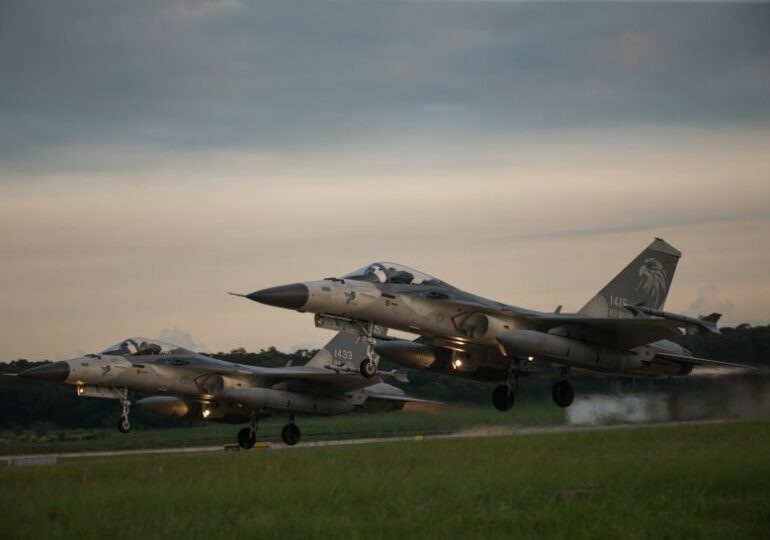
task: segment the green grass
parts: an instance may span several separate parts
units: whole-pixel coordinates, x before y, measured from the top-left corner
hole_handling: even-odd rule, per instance
[[[564,419],[564,411],[549,402],[517,404],[516,410],[503,414],[491,407],[447,405],[433,410],[409,410],[376,414],[353,414],[327,418],[313,417],[298,417],[297,421],[302,430],[304,441],[334,438],[359,438],[373,436],[391,436],[409,434],[425,434],[448,433],[476,426],[498,426],[560,424]],[[115,429],[55,431],[37,433],[30,431],[17,434],[10,432],[0,433],[0,455],[83,451],[216,445],[233,443],[239,426],[209,423],[195,427],[135,430],[128,434],[121,434]],[[260,422],[259,431],[260,440],[280,440],[281,427],[287,421],[282,418],[270,418]]]
[[[748,422],[462,440],[382,443],[373,445],[177,456],[134,457],[66,462],[51,466],[0,468],[0,520],[3,538],[261,538],[531,538],[767,538],[770,521],[770,422]]]

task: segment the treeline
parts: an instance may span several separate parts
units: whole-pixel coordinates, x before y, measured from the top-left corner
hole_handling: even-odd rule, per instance
[[[753,327],[747,324],[742,324],[735,328],[723,327],[720,334],[714,334],[683,336],[676,341],[692,352],[694,356],[722,361],[748,364],[760,367],[770,367],[770,325]]]
[[[0,429],[47,429],[52,426],[70,428],[112,427],[119,413],[119,405],[114,400],[77,398],[73,386],[41,383],[13,377],[0,376]],[[753,327],[742,325],[735,328],[723,328],[720,335],[683,336],[678,341],[696,356],[718,360],[770,367],[770,326]],[[411,395],[450,402],[489,404],[491,386],[464,378],[443,376],[424,370],[409,371],[409,385],[398,384]],[[303,365],[315,354],[315,350],[300,350],[293,353],[284,353],[273,347],[256,352],[248,352],[242,348],[210,355],[231,362],[268,367],[280,367],[288,365]],[[521,380],[520,396],[526,399],[549,399],[552,378],[545,376]],[[176,420],[154,417],[133,409],[132,420],[136,427],[149,426],[157,427],[191,425],[193,420]],[[579,382],[582,392],[608,390],[614,384],[630,385],[635,383],[628,378],[596,378]],[[9,363],[0,363],[0,374],[15,373],[42,363],[20,359]],[[386,370],[400,367],[383,362],[382,369]],[[670,384],[665,381],[642,383],[647,385]]]

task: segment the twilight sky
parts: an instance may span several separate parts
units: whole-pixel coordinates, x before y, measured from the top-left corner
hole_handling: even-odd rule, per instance
[[[316,347],[332,334],[313,328],[312,316],[262,306],[224,294],[341,274],[377,259],[399,261],[481,295],[532,308],[576,310],[657,235],[684,251],[666,307],[693,314],[722,311],[725,324],[770,322],[770,4],[429,2],[39,1],[8,0],[0,5],[0,268],[0,361],[65,357],[98,350],[128,335],[159,337],[208,350]]]

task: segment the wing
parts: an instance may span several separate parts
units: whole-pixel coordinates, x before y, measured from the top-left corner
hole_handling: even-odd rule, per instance
[[[402,408],[405,404],[410,403],[437,405],[443,405],[443,402],[412,397],[405,394],[401,389],[385,383],[381,383],[362,390],[360,391],[360,395],[365,397],[363,405],[364,409],[373,410],[396,410]]]
[[[341,372],[323,368],[291,367],[284,368],[256,368],[259,372],[252,372],[249,377],[254,386],[274,387],[278,385],[298,387],[305,391],[313,391],[331,395],[342,394],[367,387],[382,382],[379,377],[365,378],[358,372]]]
[[[654,342],[658,340],[676,338],[682,335],[681,329],[686,327],[686,323],[669,319],[655,318],[596,318],[581,316],[559,315],[549,315],[545,316],[529,316],[525,318],[526,324],[537,330],[546,331],[551,331],[556,334],[583,340],[595,342],[624,349],[628,349]]]
[[[714,360],[694,357],[674,354],[670,353],[657,353],[654,358],[655,361],[659,359],[666,362],[673,362],[694,367],[697,366],[710,367],[739,368],[753,370],[757,369],[755,366]]]

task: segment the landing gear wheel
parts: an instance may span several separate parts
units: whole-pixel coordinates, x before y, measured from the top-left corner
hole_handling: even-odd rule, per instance
[[[289,423],[284,426],[281,433],[283,441],[286,445],[291,446],[296,445],[299,441],[301,437],[301,433],[299,428],[293,423]]]
[[[560,407],[565,408],[571,405],[574,399],[574,390],[571,384],[567,381],[559,381],[554,384],[552,395],[554,402]]]
[[[378,365],[370,358],[365,358],[362,362],[359,369],[362,375],[366,378],[372,378],[376,374]]]
[[[127,416],[121,416],[117,423],[117,429],[122,433],[127,433],[131,430],[131,426],[129,420]]]
[[[238,444],[241,448],[245,449],[249,449],[253,448],[256,442],[256,431],[251,429],[250,427],[245,427],[238,431],[237,440]]]
[[[514,404],[514,395],[510,387],[506,385],[501,385],[496,387],[491,398],[496,409],[503,412],[511,409]]]

